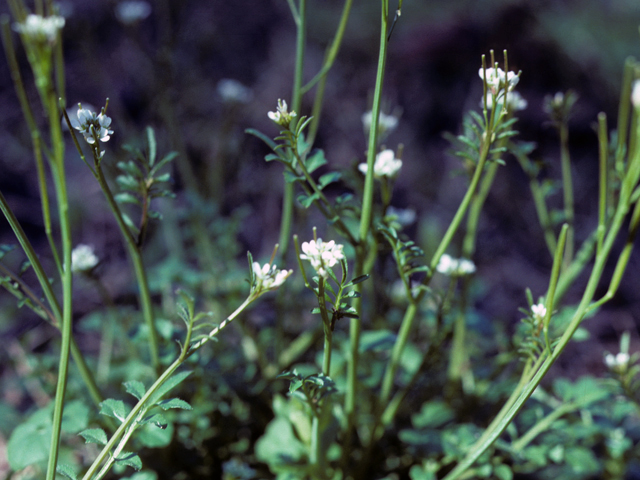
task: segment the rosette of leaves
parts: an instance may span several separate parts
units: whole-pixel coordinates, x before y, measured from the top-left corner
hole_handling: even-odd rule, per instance
[[[124,148],[133,155],[133,160],[118,162],[117,167],[121,173],[115,178],[121,192],[114,196],[119,205],[132,204],[140,207],[140,219],[137,225],[126,212],[122,214],[124,221],[132,233],[136,236],[138,245],[142,244],[150,219],[161,219],[161,214],[151,208],[151,201],[156,198],[165,197],[174,198],[174,194],[167,186],[171,178],[170,173],[161,173],[161,169],[170,163],[177,156],[177,152],[169,152],[157,162],[157,147],[155,133],[151,127],[147,127],[146,132],[147,147],[145,152],[126,144]]]

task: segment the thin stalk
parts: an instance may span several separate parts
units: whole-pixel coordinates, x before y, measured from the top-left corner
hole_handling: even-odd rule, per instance
[[[152,364],[155,370],[159,371],[160,367],[158,334],[154,323],[152,302],[146,272],[142,258],[142,253],[140,247],[131,234],[129,229],[124,221],[119,207],[104,176],[100,163],[96,160],[95,169],[96,177],[111,209],[116,219],[118,225],[124,238],[130,258],[133,264],[135,274],[140,294],[139,299],[141,304],[144,321],[148,329],[148,336],[149,346]]]
[[[72,246],[68,199],[64,166],[64,144],[58,115],[57,102],[53,91],[50,91],[48,109],[54,157],[51,164],[58,205],[58,211],[62,241],[63,263],[62,288],[63,302],[61,322],[61,329],[62,339],[55,400],[50,451],[47,468],[46,480],[54,480],[56,475],[62,419],[67,382],[71,340],[72,336],[72,283],[71,256]]]
[[[598,129],[599,151],[599,207],[598,228],[602,228],[603,233],[606,226],[607,216],[607,209],[608,191],[609,187],[608,182],[608,147],[607,124],[606,114],[602,112],[598,115]],[[600,235],[597,240],[597,250],[599,251],[602,247],[603,235]]]
[[[299,0],[298,8],[290,1],[290,5],[296,26],[296,50],[295,65],[291,107],[299,116],[301,114],[302,84],[306,38],[306,0]],[[292,228],[294,207],[294,184],[289,182],[285,182],[284,186],[281,223],[280,227],[279,244],[281,248],[283,260],[287,253]]]
[[[574,197],[571,170],[571,163],[568,144],[568,125],[563,121],[559,127],[561,151],[562,180],[563,188],[563,193],[565,220],[569,227],[567,234],[567,245],[565,255],[565,259],[564,268],[567,268],[573,259],[574,249]]]
[[[550,428],[554,422],[566,414],[576,409],[576,405],[571,402],[569,403],[563,404],[551,412],[541,420],[540,420],[529,430],[511,445],[512,450],[516,453],[520,452],[541,433]]]

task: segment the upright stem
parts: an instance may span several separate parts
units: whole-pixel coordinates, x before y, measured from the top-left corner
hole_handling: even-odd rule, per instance
[[[569,227],[567,235],[567,243],[564,264],[565,269],[569,266],[573,258],[574,246],[574,199],[571,170],[571,164],[568,143],[568,125],[563,121],[559,127],[561,150],[561,162],[562,168],[563,190],[565,220]]]

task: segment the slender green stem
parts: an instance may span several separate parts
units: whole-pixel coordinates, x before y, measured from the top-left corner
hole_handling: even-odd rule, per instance
[[[569,403],[563,404],[551,412],[541,420],[539,420],[536,424],[510,446],[515,453],[520,452],[541,433],[550,428],[554,422],[563,416],[575,410],[577,406],[571,402]]]
[[[599,209],[598,226],[604,230],[607,219],[607,202],[609,198],[608,157],[608,147],[607,124],[606,114],[602,112],[598,115],[599,166]],[[599,251],[602,246],[603,235],[599,235],[597,242],[597,250]]]
[[[120,209],[107,182],[101,167],[100,161],[96,157],[95,166],[95,171],[96,177],[108,203],[116,219],[118,225],[124,238],[131,261],[132,261],[140,295],[140,301],[144,320],[148,330],[148,338],[152,365],[157,372],[160,368],[159,345],[157,330],[154,323],[152,302],[145,268],[143,263],[141,250],[136,240],[132,235],[124,220]],[[97,155],[96,149],[93,156]]]
[[[563,121],[559,127],[561,150],[562,177],[565,220],[569,227],[567,235],[567,245],[565,255],[565,269],[570,264],[573,258],[574,246],[574,198],[572,177],[571,170],[571,163],[568,144],[568,125]]]
[[[46,480],[55,480],[59,448],[62,419],[67,382],[71,340],[72,336],[72,283],[71,256],[72,246],[68,199],[64,166],[64,146],[55,92],[49,91],[48,111],[54,158],[51,164],[58,205],[58,212],[62,241],[63,263],[62,289],[63,303],[61,325],[62,340],[54,409],[52,435],[50,453],[48,462]]]

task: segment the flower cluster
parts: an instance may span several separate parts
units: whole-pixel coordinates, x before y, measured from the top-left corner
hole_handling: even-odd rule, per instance
[[[474,273],[476,270],[475,264],[470,260],[464,258],[456,259],[447,254],[443,254],[440,259],[436,268],[438,272],[450,276],[462,276]]]
[[[84,244],[80,244],[72,250],[71,257],[71,272],[87,272],[96,266],[99,260],[97,256],[95,255],[94,250],[91,246]]]
[[[532,317],[537,325],[541,324],[546,316],[547,310],[544,304],[543,303],[539,303],[539,304],[531,306]]]
[[[83,109],[80,103],[79,108],[77,113],[78,121],[72,121],[72,125],[81,133],[82,133],[87,143],[94,144],[95,142],[94,131],[99,141],[106,142],[110,139],[110,135],[114,133],[113,130],[109,129],[112,120],[102,112],[98,114],[88,109]]]
[[[378,136],[382,138],[386,137],[388,134],[397,128],[399,120],[397,116],[393,115],[388,115],[380,112],[378,123]],[[373,115],[371,110],[363,114],[361,118],[364,128],[367,133],[370,131]]]
[[[635,109],[640,109],[640,80],[636,80],[633,84],[632,92],[631,97],[631,101]]]
[[[507,97],[507,108],[511,111],[524,110],[527,106],[527,101],[517,92],[513,91],[519,80],[519,75],[511,71],[505,73],[501,68],[497,68],[479,69],[479,75],[482,80],[486,82],[488,92],[487,97],[487,109],[492,109],[495,103],[499,109],[503,107],[505,94]]]
[[[345,258],[343,251],[343,245],[337,244],[333,240],[325,243],[321,238],[309,242],[305,242],[300,246],[304,253],[300,255],[301,260],[309,260],[312,266],[320,276],[326,279],[328,278],[328,273],[327,269],[333,267],[341,260]]]
[[[224,78],[220,80],[217,85],[217,92],[223,101],[227,103],[234,104],[232,103],[244,104],[248,103],[253,97],[253,93],[251,89],[245,86],[237,80]]]
[[[255,287],[256,291],[265,291],[274,290],[281,286],[284,282],[293,272],[293,270],[279,270],[276,266],[269,263],[265,264],[262,266],[257,262],[253,262],[252,267],[255,280]]]
[[[283,100],[279,99],[278,102],[277,112],[269,111],[268,113],[268,117],[277,124],[281,126],[288,126],[292,120],[297,115],[295,111],[289,112],[287,103]]]
[[[393,150],[387,149],[377,154],[374,165],[374,177],[379,178],[385,177],[390,178],[395,178],[402,166],[402,162],[400,159],[396,159]],[[358,167],[361,172],[366,175],[368,168],[367,163],[361,163]]]
[[[37,41],[44,41],[51,44],[55,43],[58,33],[63,27],[65,23],[65,19],[60,16],[43,17],[35,14],[29,14],[22,23],[17,23],[14,27],[16,31],[25,35]]]
[[[606,354],[604,360],[607,367],[611,370],[626,370],[630,360],[629,353],[621,352],[615,355],[608,353]]]

